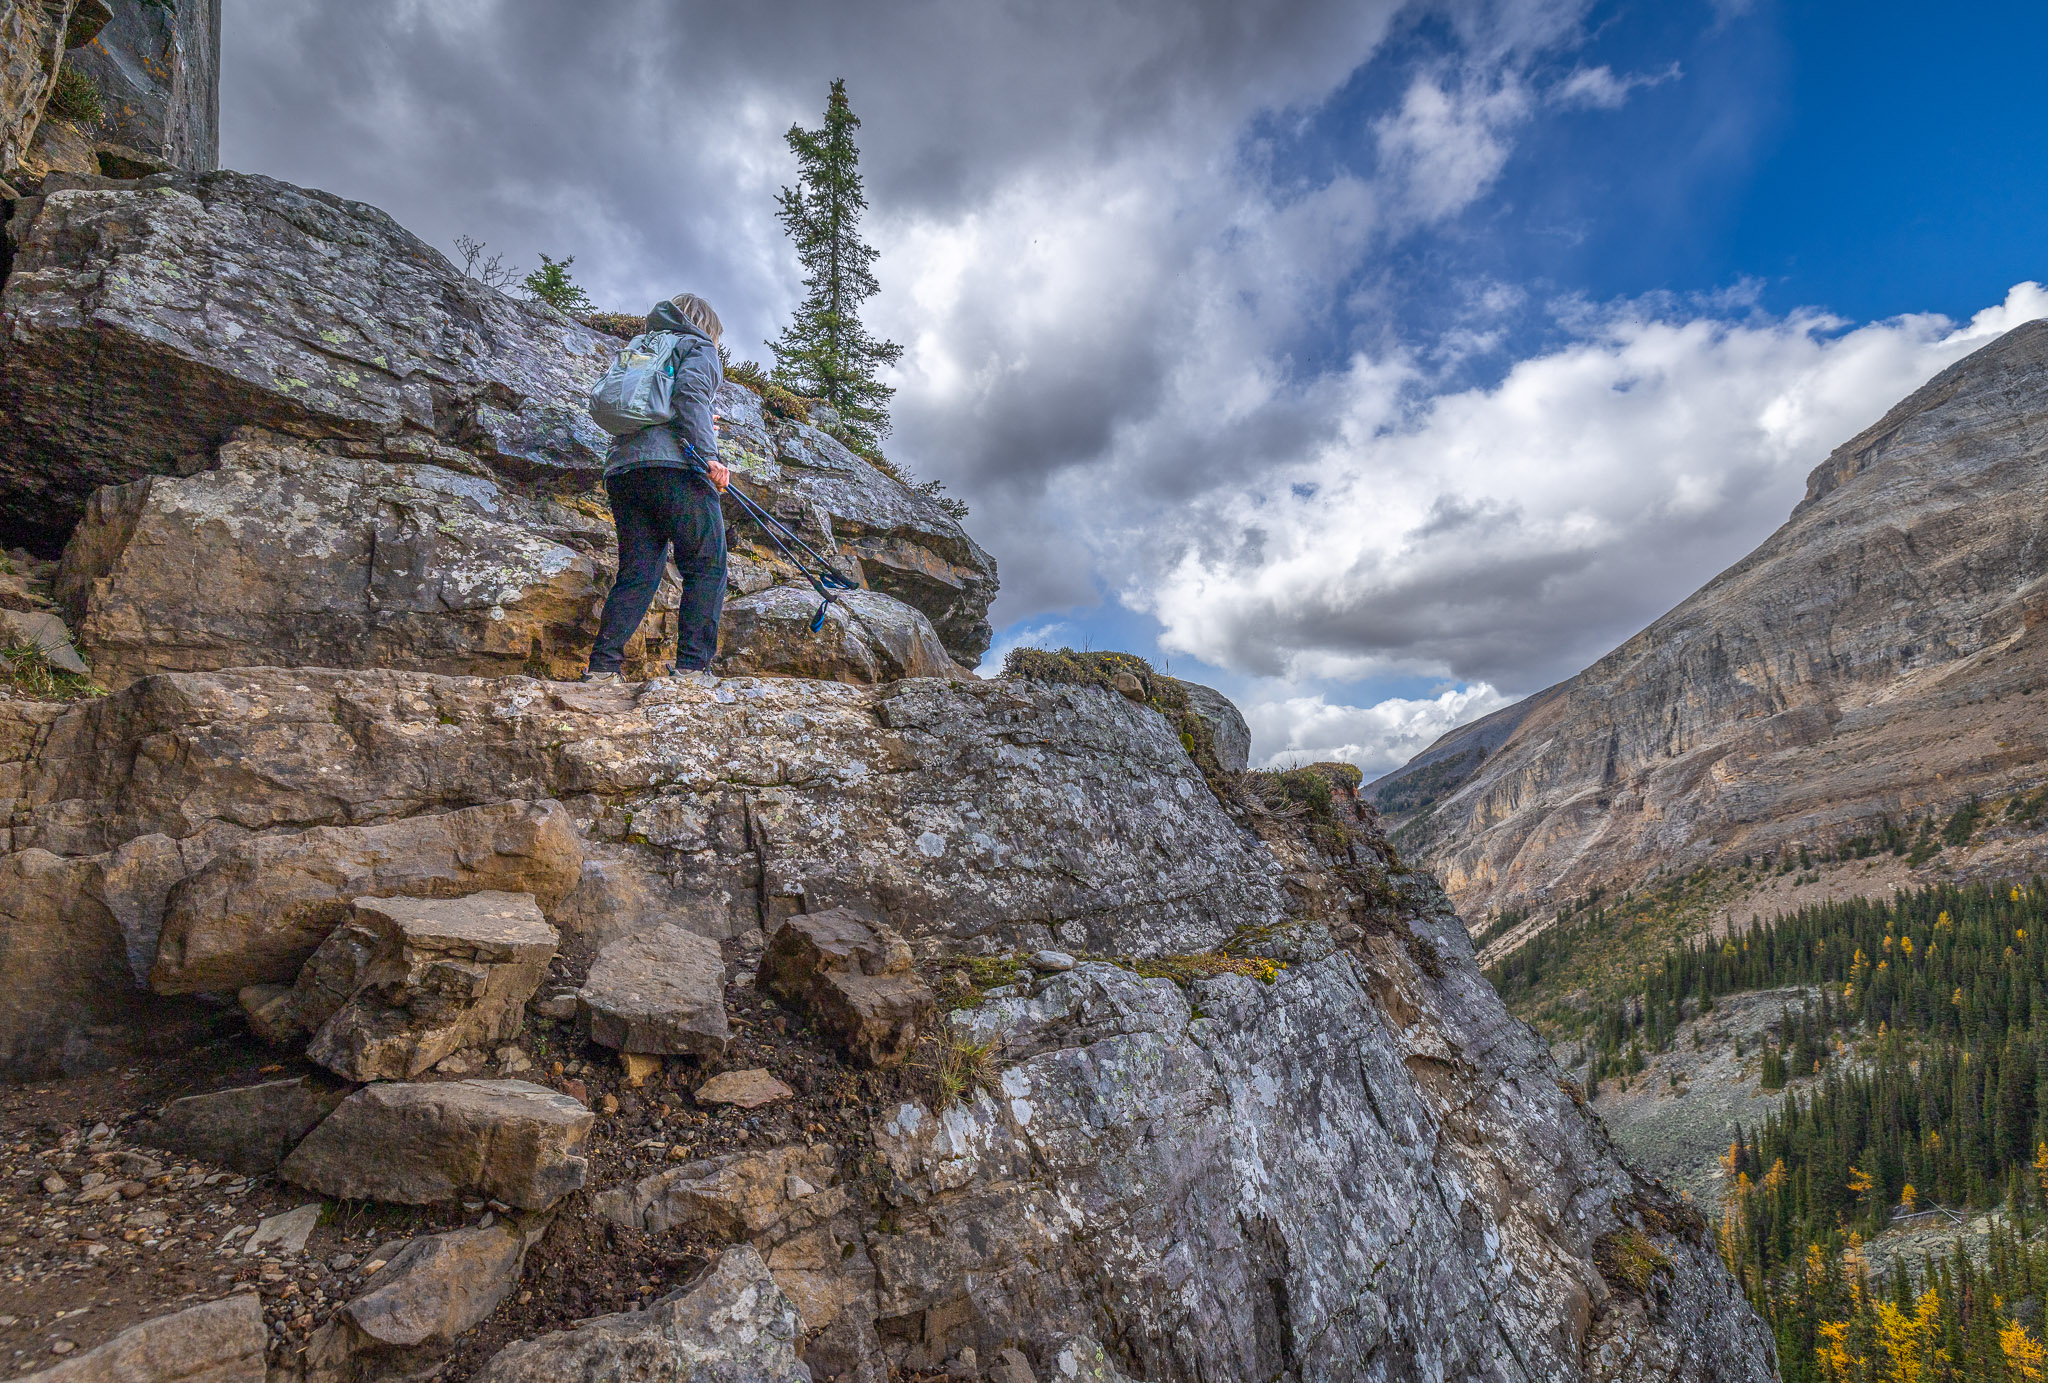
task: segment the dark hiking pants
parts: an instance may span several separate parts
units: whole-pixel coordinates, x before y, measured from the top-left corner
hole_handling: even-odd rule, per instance
[[[617,531],[620,570],[605,602],[599,634],[589,662],[591,672],[619,672],[626,644],[642,622],[658,586],[670,546],[682,584],[676,671],[708,670],[714,660],[726,583],[725,524],[718,494],[706,475],[674,467],[644,467],[605,477]]]

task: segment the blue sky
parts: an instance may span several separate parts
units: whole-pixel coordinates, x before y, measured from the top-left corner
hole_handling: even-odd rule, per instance
[[[817,119],[829,81],[843,76],[858,114],[881,291],[868,323],[903,345],[890,456],[971,504],[970,530],[1002,563],[998,651],[1022,641],[1125,648],[1226,689],[1247,712],[1260,760],[1345,757],[1381,773],[1454,724],[1570,675],[1652,620],[1783,522],[1813,465],[1931,374],[2018,322],[2042,315],[2044,7],[1500,0],[1041,0],[1031,7],[951,0],[751,7],[658,1],[224,0],[223,162],[377,203],[435,246],[478,235],[516,264],[567,254],[598,301],[628,310],[686,287],[712,298],[741,349],[777,334],[800,293],[799,269],[773,218],[775,190],[793,175],[782,131]]]

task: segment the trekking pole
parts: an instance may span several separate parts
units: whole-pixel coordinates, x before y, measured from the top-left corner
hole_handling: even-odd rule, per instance
[[[750,499],[739,489],[729,486],[727,491],[764,531],[784,557],[794,565],[821,597],[821,603],[808,628],[814,633],[822,629],[828,607],[836,601],[832,590],[858,590],[858,584],[849,580],[839,573],[832,563],[793,531]],[[815,573],[784,542],[785,537],[819,564],[823,574]],[[685,447],[689,455],[696,455],[693,447]]]

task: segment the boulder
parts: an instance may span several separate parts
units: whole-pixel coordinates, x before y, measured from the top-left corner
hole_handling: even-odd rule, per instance
[[[922,611],[875,591],[840,591],[826,607],[823,625],[814,633],[809,626],[817,613],[820,598],[809,586],[779,585],[726,603],[720,633],[719,670],[724,673],[806,677],[860,684],[894,681],[909,677],[951,677],[959,674],[956,666]]]
[[[451,445],[503,474],[585,487],[600,473],[607,439],[588,419],[582,399],[616,344],[544,306],[522,302],[475,282],[376,208],[258,176],[223,172],[155,177],[127,189],[60,191],[46,196],[22,228],[0,300],[0,450],[0,537],[53,549],[75,523],[93,489],[150,475],[184,473],[243,424],[399,448]]]
[[[220,448],[215,465],[190,477],[149,476],[93,493],[67,546],[55,589],[101,682],[113,689],[152,672],[247,666],[370,666],[489,676],[528,674],[573,681],[585,665],[616,559],[610,522],[549,498],[521,494],[486,475],[464,452],[438,447],[442,462],[366,459],[246,427]],[[675,592],[667,587],[627,654],[637,666],[647,639],[673,641]]]
[[[791,1145],[691,1162],[593,1196],[592,1211],[626,1227],[661,1236],[677,1229],[720,1242],[757,1239],[801,1213],[800,1229],[834,1214],[848,1202],[844,1191],[827,1192],[838,1180],[838,1154],[832,1146]]]
[[[798,1356],[805,1325],[794,1303],[778,1286],[759,1254],[747,1244],[725,1250],[712,1272],[695,1286],[670,1294],[646,1308],[579,1322],[576,1328],[509,1345],[492,1358],[478,1375],[479,1383],[557,1383],[563,1379],[604,1379],[611,1383],[810,1383],[811,1373]]]
[[[274,1171],[287,1154],[347,1097],[348,1090],[315,1077],[301,1076],[181,1098],[168,1103],[143,1135],[144,1141],[205,1163],[255,1176]]]
[[[345,1303],[310,1339],[305,1351],[307,1383],[356,1378],[368,1379],[407,1375],[453,1345],[457,1337],[488,1318],[518,1282],[531,1237],[519,1227],[501,1221],[488,1227],[424,1236],[406,1243],[368,1280],[362,1293]]]
[[[311,955],[364,896],[452,898],[484,891],[533,894],[545,913],[573,890],[580,872],[580,842],[575,826],[559,803],[514,801],[363,827],[322,827],[291,834],[254,836],[237,843],[171,890],[150,984],[158,993],[184,993],[293,982]]]
[[[0,608],[0,643],[32,650],[51,666],[60,671],[82,675],[90,670],[74,647],[68,630],[61,619],[49,612],[27,612]]]
[[[242,987],[237,993],[237,1000],[251,1034],[267,1044],[282,1047],[302,1043],[308,1032],[298,1019],[296,987],[292,985],[257,984]]]
[[[719,944],[673,924],[667,924],[613,942],[600,951],[578,996],[593,1041],[627,1053],[718,1055],[724,1052],[729,1034],[724,1003],[725,971]]]
[[[764,989],[808,1011],[814,1022],[841,1043],[859,1062],[883,1068],[901,1065],[937,1013],[933,994],[912,972],[909,947],[889,929],[872,926],[844,908],[792,917],[773,933],[759,966],[758,981]]]
[[[1174,682],[1186,694],[1191,710],[1207,724],[1213,735],[1217,757],[1221,768],[1228,773],[1244,772],[1248,766],[1251,739],[1248,726],[1239,710],[1231,700],[1212,688],[1180,679],[1166,679]]]
[[[246,1291],[143,1322],[123,1332],[97,1348],[36,1373],[21,1376],[17,1383],[265,1383],[268,1336],[259,1295]]]
[[[295,988],[295,1021],[313,1032],[308,1057],[351,1081],[413,1078],[459,1049],[495,1046],[519,1034],[526,1004],[544,977],[560,940],[529,893],[480,892],[457,899],[356,899],[352,914],[307,961]]]
[[[322,1206],[318,1201],[278,1215],[263,1218],[241,1246],[240,1254],[245,1257],[269,1255],[294,1256],[302,1252],[320,1221]]]
[[[474,1193],[525,1209],[542,1210],[583,1184],[589,1166],[583,1150],[595,1118],[584,1105],[568,1096],[519,1080],[465,1080],[425,1084],[384,1083],[366,1086],[347,1099],[284,1160],[277,1173],[283,1180],[329,1196],[430,1205]]]

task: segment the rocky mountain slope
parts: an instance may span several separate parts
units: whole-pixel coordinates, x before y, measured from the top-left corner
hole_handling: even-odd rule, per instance
[[[1791,519],[1755,551],[1654,624],[1569,682],[1449,735],[1408,767],[1373,784],[1367,794],[1393,814],[1403,846],[1431,863],[1468,917],[1510,910],[1544,915],[1599,886],[1615,892],[1651,877],[1760,857],[1824,856],[1849,839],[1949,814],[1973,797],[1995,807],[2048,779],[2048,350],[2048,322],[2026,324],[1946,370],[1817,467]],[[1983,870],[2026,874],[2048,856],[2048,837],[2025,832],[1985,855]]]
[[[721,398],[726,453],[745,484],[867,587],[814,636],[804,589],[738,525],[724,674],[585,687],[570,680],[608,579],[609,529],[576,401],[605,354],[584,326],[482,290],[371,207],[225,172],[63,188],[12,204],[13,263],[0,292],[0,516],[59,564],[12,559],[49,587],[108,691],[22,681],[36,656],[13,647],[0,715],[0,1068],[0,1350],[47,1377],[342,1379],[596,1376],[743,1378],[1765,1380],[1772,1349],[1688,1204],[1626,1166],[1541,1045],[1480,979],[1462,926],[1429,876],[1405,868],[1343,774],[1239,775],[1228,703],[1121,664],[1114,677],[976,679],[995,567],[941,505],[740,388]]]

